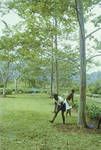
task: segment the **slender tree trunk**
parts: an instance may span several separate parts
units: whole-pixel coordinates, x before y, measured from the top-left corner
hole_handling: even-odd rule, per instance
[[[54,68],[54,63],[53,52],[53,45],[52,45],[52,49],[51,58],[51,98],[53,94],[54,79],[54,71],[53,73],[54,69],[53,66]],[[53,36],[52,38],[52,44],[53,44]]]
[[[3,90],[3,97],[6,97],[6,89],[4,85]]]
[[[55,78],[56,82],[56,92],[59,93],[59,88],[58,75],[58,66],[57,53],[58,42],[57,41],[57,32],[55,35],[55,40],[54,41],[56,53],[55,54],[55,63],[56,69],[55,67],[56,74]],[[54,22],[55,20],[55,27],[57,30],[57,19],[55,18]]]
[[[6,92],[7,82],[6,81],[2,84],[4,85],[3,88],[3,97],[6,97]]]
[[[15,86],[15,93],[17,93],[17,79],[14,80]]]
[[[59,88],[58,75],[58,60],[56,58],[56,91],[59,95]]]
[[[80,97],[79,112],[78,125],[81,127],[87,127],[86,120],[86,113],[85,115],[86,109],[86,61],[85,46],[85,36],[84,23],[83,8],[83,1],[81,0],[75,0],[76,4],[77,14],[79,23],[80,33],[80,83],[81,81],[80,86]]]
[[[10,62],[8,60],[7,64],[7,68],[5,69],[6,71],[6,75],[4,77],[2,74],[3,83],[4,87],[3,85],[3,97],[6,97],[6,92],[7,84],[9,77],[9,71],[10,67],[9,69],[10,65]]]

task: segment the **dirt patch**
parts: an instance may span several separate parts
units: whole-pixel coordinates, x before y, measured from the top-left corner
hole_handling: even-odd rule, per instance
[[[79,128],[77,125],[73,124],[64,124],[66,125],[62,124],[55,124],[54,126],[59,132],[72,133],[76,133],[80,134],[78,133],[82,134],[80,133],[85,134],[101,134],[101,129],[91,128],[92,129],[86,128]]]

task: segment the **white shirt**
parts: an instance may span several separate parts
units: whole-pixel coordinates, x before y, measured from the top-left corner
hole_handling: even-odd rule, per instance
[[[64,101],[63,97],[59,96],[58,97],[58,101],[59,103],[64,102]]]
[[[61,102],[65,103],[66,107],[66,110],[68,110],[72,108],[72,106],[70,106],[66,100],[66,98],[64,101],[63,97],[59,96],[58,97],[58,104],[62,103]]]
[[[72,108],[72,106],[70,106],[66,100],[66,98],[64,101],[64,98],[60,96],[58,96],[58,99],[57,104],[60,105],[62,101],[64,104],[65,102],[66,108],[66,110],[68,110]]]
[[[70,106],[66,100],[66,98],[64,102],[66,106],[66,110],[68,110],[72,108],[72,106]]]

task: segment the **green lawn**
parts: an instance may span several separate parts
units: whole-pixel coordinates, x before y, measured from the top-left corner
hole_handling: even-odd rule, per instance
[[[76,124],[77,120],[77,114],[75,111],[72,113],[72,117],[68,117],[66,121],[66,125],[62,125],[62,119],[60,113],[53,124],[50,124],[49,121],[52,117],[53,113],[52,112],[54,106],[51,99],[45,94],[34,94],[32,95],[19,95],[13,96],[6,98],[0,98],[0,150],[100,150],[101,148],[101,130],[93,129],[79,129]]]

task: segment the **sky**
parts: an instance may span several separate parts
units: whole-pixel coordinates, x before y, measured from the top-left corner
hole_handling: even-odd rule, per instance
[[[12,11],[9,11],[11,12],[6,15],[2,17],[1,16],[0,14],[0,35],[2,35],[1,32],[2,34],[2,30],[5,26],[3,22],[2,21],[2,20],[6,21],[6,23],[10,26],[17,24],[20,20],[21,21],[20,17]],[[101,56],[100,56],[93,58],[94,62],[96,62],[97,64],[97,66],[93,64],[91,66],[89,70],[87,70],[89,73],[99,71],[101,71]],[[88,34],[93,31],[95,30],[95,28],[93,24],[91,22],[92,18],[93,20],[93,15],[90,17],[90,19],[88,23],[86,23],[85,28],[87,30],[87,34]],[[94,15],[96,16],[100,16],[101,14],[101,5],[97,6],[93,9],[93,14],[96,14]],[[101,30],[100,30],[92,35],[94,35],[94,37],[96,37],[100,42],[101,40]],[[92,41],[88,40],[87,39],[86,46],[87,48],[91,48],[89,46],[93,45],[95,43],[91,43],[91,45],[88,44]],[[90,53],[92,53],[92,55],[96,54],[95,50],[93,48]],[[101,28],[101,23],[100,26]]]
[[[11,26],[17,24],[20,20],[21,22],[21,20],[17,14],[15,14],[12,10],[10,13],[2,17],[0,15],[0,33],[5,26],[3,22],[2,21],[2,20],[6,21],[7,24]]]
[[[101,71],[101,55],[96,57],[95,56],[92,60],[96,63],[96,65],[92,64],[88,71],[88,73],[96,72],[97,71]],[[95,30],[94,24],[93,24],[90,22],[93,18],[93,15],[90,17],[90,20],[86,25],[85,27],[87,30],[88,34],[93,31]],[[98,15],[99,16],[101,16],[101,3],[98,7],[97,5],[93,10],[93,12],[97,18]],[[93,36],[101,42],[101,29],[100,30],[94,33]],[[92,51],[89,53],[92,53],[91,56],[98,54],[93,48]],[[90,40],[87,40],[86,47],[88,46],[89,48],[88,44],[89,46]],[[91,45],[95,44],[96,43],[91,43]],[[99,27],[101,28],[101,24],[101,22]],[[101,48],[100,51],[101,53]]]

